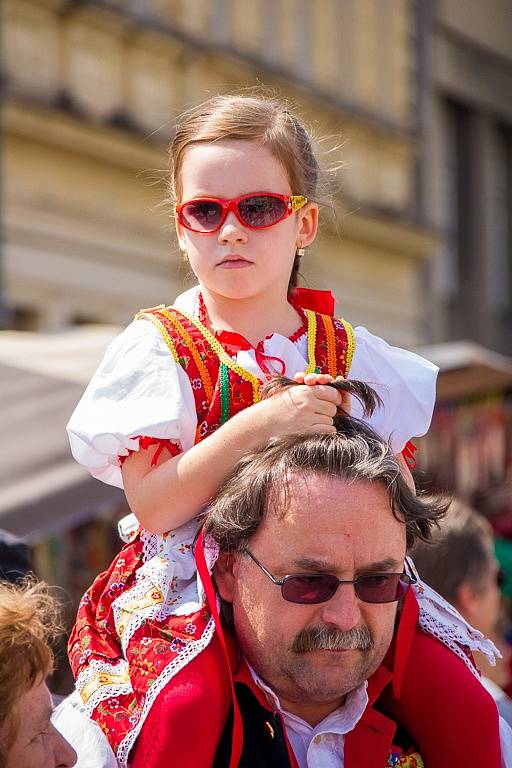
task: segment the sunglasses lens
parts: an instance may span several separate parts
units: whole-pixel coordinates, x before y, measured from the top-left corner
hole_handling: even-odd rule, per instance
[[[337,577],[327,574],[316,574],[309,576],[292,576],[285,578],[282,588],[282,595],[284,599],[290,602],[304,604],[312,604],[325,602],[331,598],[337,590],[339,583]]]
[[[247,198],[239,202],[238,209],[240,217],[244,223],[251,227],[256,228],[271,226],[284,218],[288,210],[285,202],[279,198],[269,195],[261,195]]]
[[[410,579],[407,574],[372,574],[358,578],[355,584],[356,593],[360,600],[369,603],[382,603],[393,602],[403,597],[406,593],[410,585]]]
[[[214,231],[219,227],[222,217],[222,206],[218,203],[214,201],[199,200],[186,203],[181,210],[181,222],[185,227],[197,232],[210,232]]]

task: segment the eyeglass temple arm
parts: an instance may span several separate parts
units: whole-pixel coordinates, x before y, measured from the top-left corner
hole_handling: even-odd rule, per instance
[[[270,579],[275,585],[283,586],[284,580],[279,580],[274,577],[261,563],[246,547],[243,551],[250,556],[250,557],[258,566]]]

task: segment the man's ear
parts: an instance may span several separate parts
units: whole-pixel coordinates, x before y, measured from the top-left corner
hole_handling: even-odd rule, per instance
[[[215,578],[216,585],[221,598],[227,602],[231,603],[233,599],[234,589],[234,583],[235,583],[233,570],[234,564],[234,555],[225,552],[220,554],[215,564],[213,573]]]

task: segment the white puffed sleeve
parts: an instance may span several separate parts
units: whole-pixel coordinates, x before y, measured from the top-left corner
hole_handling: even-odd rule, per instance
[[[73,457],[95,477],[111,485],[123,487],[118,457],[139,449],[138,436],[158,438],[176,442],[184,452],[193,445],[197,421],[193,392],[187,375],[175,360],[155,327],[148,320],[140,319],[133,322],[109,345],[103,359],[69,421],[67,428]]]
[[[438,369],[434,364],[414,353],[390,345],[382,339],[372,334],[365,327],[356,327],[355,332],[355,351],[348,378],[365,381],[375,389],[381,397],[383,404],[370,419],[365,419],[380,436],[389,442],[394,452],[399,453],[411,438],[425,434],[430,426],[435,400]],[[361,419],[363,413],[360,404],[353,398],[352,405],[352,415]]]

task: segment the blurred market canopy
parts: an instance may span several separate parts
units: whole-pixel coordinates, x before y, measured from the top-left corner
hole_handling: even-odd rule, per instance
[[[30,543],[36,543],[45,537],[88,519],[97,513],[102,504],[111,504],[123,498],[122,491],[95,481],[71,457],[65,426],[88,381],[98,364],[109,341],[115,336],[119,329],[113,326],[89,326],[53,333],[38,333],[6,331],[0,333],[0,408],[2,431],[5,437],[0,466],[0,527],[25,538]]]

